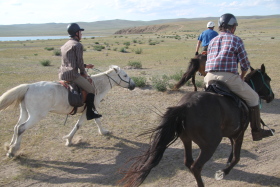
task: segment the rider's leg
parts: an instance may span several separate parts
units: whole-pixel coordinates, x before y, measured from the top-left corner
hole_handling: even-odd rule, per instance
[[[86,101],[87,111],[87,119],[90,120],[92,119],[101,117],[103,115],[98,114],[94,105],[94,96],[95,91],[93,85],[90,84],[88,80],[81,76],[72,81],[75,83],[83,89],[88,92]]]
[[[260,114],[259,105],[252,107],[249,108],[250,112],[250,123],[252,135],[253,141],[257,141],[261,140],[261,139],[266,137],[273,136],[271,130],[266,130],[262,129],[260,123]],[[273,133],[274,131],[274,129],[272,129]]]
[[[232,73],[224,72],[210,72],[205,76],[204,81],[207,87],[210,80],[220,80],[226,83],[230,90],[233,92],[245,101],[249,107],[250,113],[250,122],[252,130],[253,141],[257,141],[262,139],[263,138],[274,135],[270,132],[272,131],[268,130],[261,129],[260,124],[260,118],[259,101],[259,97],[257,93],[246,83],[241,79],[239,75],[236,75]],[[271,130],[274,131],[274,129]]]

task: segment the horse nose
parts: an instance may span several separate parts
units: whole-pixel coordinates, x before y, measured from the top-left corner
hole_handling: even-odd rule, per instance
[[[268,103],[270,103],[273,99],[274,101],[274,94],[273,91],[266,101]]]
[[[135,83],[133,82],[132,81],[129,85],[128,89],[130,90],[134,90],[135,88]]]

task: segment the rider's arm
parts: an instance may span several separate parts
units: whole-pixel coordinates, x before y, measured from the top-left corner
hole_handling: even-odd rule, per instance
[[[198,40],[196,48],[196,52],[198,52],[201,44],[203,42],[199,40]]]
[[[248,71],[241,71],[241,75],[240,76],[243,81],[245,77],[245,76],[247,72]]]

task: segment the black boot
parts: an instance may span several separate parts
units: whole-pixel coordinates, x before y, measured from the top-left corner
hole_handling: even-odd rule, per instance
[[[94,96],[96,96],[92,93],[88,93],[87,96],[86,103],[87,109],[86,114],[87,120],[92,120],[90,119],[99,118],[103,116],[99,114],[98,114],[95,108],[94,103]]]
[[[261,128],[260,123],[260,112],[258,104],[257,106],[251,107],[249,108],[250,112],[250,122],[253,141],[257,141],[261,140],[266,137],[273,136],[273,134],[274,133],[271,133],[276,131],[273,129],[269,130],[265,130]]]

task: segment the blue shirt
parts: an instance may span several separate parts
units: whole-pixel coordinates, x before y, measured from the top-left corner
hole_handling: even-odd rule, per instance
[[[219,34],[215,31],[211,29],[206,29],[208,30],[203,31],[198,38],[199,41],[202,41],[202,46],[205,47],[203,46],[208,46],[210,41]]]

